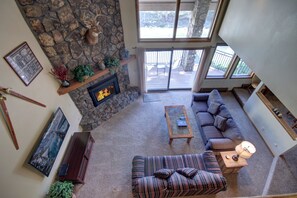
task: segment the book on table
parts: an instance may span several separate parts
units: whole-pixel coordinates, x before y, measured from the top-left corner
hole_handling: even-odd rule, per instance
[[[187,125],[186,120],[179,120],[181,119],[177,120],[177,126],[180,127],[187,127]]]

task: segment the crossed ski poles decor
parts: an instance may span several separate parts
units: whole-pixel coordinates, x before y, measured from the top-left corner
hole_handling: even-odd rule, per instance
[[[6,97],[3,95],[6,94],[17,97],[18,98],[34,104],[42,107],[46,107],[46,105],[45,105],[27,97],[14,91],[9,88],[5,88],[1,86],[0,87],[0,109],[5,122],[9,131],[16,149],[17,149],[18,151],[19,147],[17,140],[12,123],[9,115],[7,107],[5,103]]]

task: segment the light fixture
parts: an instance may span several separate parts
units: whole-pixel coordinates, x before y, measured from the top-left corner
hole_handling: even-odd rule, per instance
[[[240,157],[246,159],[250,158],[256,151],[256,150],[255,146],[251,143],[247,141],[242,141],[240,144],[235,147],[235,152],[236,150],[237,155],[233,155],[232,158],[234,161],[238,161],[239,156]]]

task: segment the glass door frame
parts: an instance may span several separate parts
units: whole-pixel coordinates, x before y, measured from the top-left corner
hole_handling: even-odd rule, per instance
[[[176,90],[191,90],[192,88],[193,87],[187,88],[170,88],[170,81],[172,72],[173,60],[174,51],[177,50],[202,50],[200,60],[198,66],[198,68],[201,67],[201,60],[205,54],[204,52],[205,48],[148,48],[144,51],[147,52],[152,52],[154,51],[159,52],[166,51],[170,52],[169,70],[168,73],[167,85],[166,88],[154,89],[149,89],[146,91],[151,92],[163,91]],[[195,73],[195,77],[197,74],[198,69]],[[147,83],[147,80],[145,80],[145,83]]]

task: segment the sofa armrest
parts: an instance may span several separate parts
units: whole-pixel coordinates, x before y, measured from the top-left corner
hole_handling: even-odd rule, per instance
[[[192,96],[193,101],[207,101],[209,96],[209,93],[193,93],[193,98]]]
[[[135,156],[132,161],[132,183],[134,184],[136,179],[141,178],[145,176],[145,160],[143,156]]]
[[[206,149],[209,150],[209,149],[212,150],[234,150],[236,145],[235,144],[233,141],[227,138],[218,138],[216,139],[209,139],[207,144],[206,145]]]

